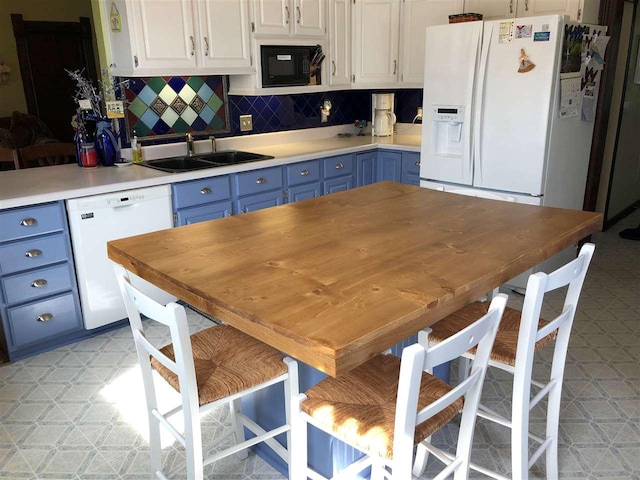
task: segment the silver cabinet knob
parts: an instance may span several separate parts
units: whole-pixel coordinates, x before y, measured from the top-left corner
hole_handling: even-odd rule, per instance
[[[21,220],[19,224],[21,226],[26,226],[24,227],[32,226],[37,224],[37,220],[33,218],[26,218],[22,220]]]
[[[267,180],[263,177],[261,177],[256,180],[257,185],[258,184],[263,184],[267,182]]]
[[[415,166],[420,166],[420,161],[416,161],[415,164]]]
[[[205,188],[201,189],[200,193],[203,194],[209,194],[211,193],[211,189],[208,187],[203,187]]]
[[[52,318],[53,320],[53,315],[49,313],[44,313],[40,315],[35,319],[39,322],[43,322],[42,323],[50,321]]]
[[[42,251],[38,249],[32,249],[25,252],[25,256],[30,258],[37,257],[41,255],[42,255]]]
[[[301,176],[305,176],[309,175],[310,172],[306,169],[304,171],[303,169],[300,173]]]
[[[341,169],[344,168],[344,164],[342,163],[338,163],[335,168],[337,169]]]
[[[31,284],[31,287],[36,288],[38,288],[46,286],[48,282],[47,281],[46,279],[36,279],[38,280],[34,280]]]

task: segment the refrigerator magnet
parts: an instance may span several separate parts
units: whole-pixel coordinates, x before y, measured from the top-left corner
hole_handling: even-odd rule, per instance
[[[549,41],[550,39],[550,32],[535,32],[533,41],[536,42],[545,41]]]
[[[514,21],[509,21],[505,22],[500,22],[499,27],[498,43],[510,43],[514,39],[515,23]]]
[[[530,38],[532,35],[532,25],[517,25],[516,27],[515,34],[515,38],[517,39],[526,38]]]
[[[529,58],[526,54],[524,50],[525,49],[521,49],[521,54],[519,58],[519,64],[518,73],[526,73],[530,71],[534,68],[535,68],[535,63],[531,62]]]

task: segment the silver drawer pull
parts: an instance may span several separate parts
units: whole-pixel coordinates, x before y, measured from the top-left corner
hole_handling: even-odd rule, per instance
[[[310,172],[306,169],[304,171],[303,169],[300,173],[301,176],[305,176],[309,175]]]
[[[50,321],[53,317],[53,315],[49,313],[44,313],[40,315],[35,319],[39,322],[43,322],[42,323]]]
[[[201,189],[200,193],[203,194],[209,194],[211,193],[211,189],[208,187],[203,187],[205,188]]]
[[[415,164],[415,166],[420,166],[420,161],[416,161]]]
[[[344,168],[344,164],[342,163],[338,163],[335,168],[337,169],[341,169]]]
[[[38,280],[34,280],[31,284],[31,287],[36,288],[38,288],[43,287],[47,285],[47,280],[45,279],[36,279]]]
[[[25,256],[31,258],[37,257],[41,255],[42,255],[42,251],[38,249],[32,249],[25,252]]]
[[[261,177],[256,180],[257,185],[258,184],[263,184],[267,182],[267,180],[263,177]]]
[[[20,226],[26,226],[24,227],[32,226],[37,224],[37,220],[33,218],[26,218],[22,220],[19,222]]]

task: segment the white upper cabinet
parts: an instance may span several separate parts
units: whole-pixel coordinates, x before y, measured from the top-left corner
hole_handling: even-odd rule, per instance
[[[464,0],[405,0],[403,6],[402,22],[400,29],[402,33],[402,50],[400,83],[405,84],[413,84],[422,86],[424,80],[425,46],[426,28],[430,26],[448,24],[449,20],[449,15],[462,13]]]
[[[223,69],[228,73],[233,73],[239,70],[244,71],[252,66],[250,39],[249,31],[250,27],[248,0],[221,1],[217,0],[197,0],[201,48],[199,50],[201,66]]]
[[[254,30],[256,35],[275,36],[289,35],[302,36],[324,36],[326,32],[326,0],[254,0]]]
[[[483,20],[492,20],[506,18],[537,16],[557,14],[568,15],[573,22],[598,24],[599,0],[465,0],[464,11],[468,13],[483,13]]]
[[[392,84],[397,83],[399,68],[399,30],[400,0],[358,0],[352,5],[353,23],[352,52],[353,56],[353,83],[370,85],[381,84]]]
[[[351,82],[351,0],[330,0],[329,7],[329,43],[330,47],[329,64],[329,81],[331,85],[349,85]]]
[[[132,26],[135,33],[135,45],[134,66],[140,70],[169,68],[196,68],[196,37],[193,19],[192,0],[140,0],[127,2],[132,14]]]
[[[517,5],[517,0],[465,0],[464,5],[464,13],[479,13],[483,15],[483,20],[492,20],[508,18],[515,18]]]
[[[248,0],[115,0],[114,3],[120,15],[121,29],[114,31],[107,15],[105,27],[111,46],[113,74],[126,76],[162,76],[166,75],[247,73],[253,71],[251,64],[249,29],[250,25]]]

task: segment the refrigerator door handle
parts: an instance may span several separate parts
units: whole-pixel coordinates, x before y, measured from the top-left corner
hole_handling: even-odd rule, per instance
[[[470,173],[471,183],[473,180],[474,150],[476,141],[474,132],[476,123],[474,117],[474,110],[476,101],[473,91],[477,75],[477,68],[473,68],[473,74],[469,77],[470,85],[469,83],[470,101],[470,109],[469,113],[470,123],[469,128],[465,128],[465,145],[467,146],[465,150],[467,166]],[[479,52],[482,44],[482,28],[478,35],[476,45],[474,58],[477,66]]]
[[[478,88],[476,92],[476,105],[474,127],[474,163],[477,168],[473,170],[478,173],[478,180],[482,181],[482,159],[481,154],[482,132],[482,122],[484,98],[484,86],[486,78],[487,63],[490,45],[493,34],[494,27],[493,23],[485,23],[485,28],[489,26],[489,31],[483,33],[483,38],[480,65]]]

